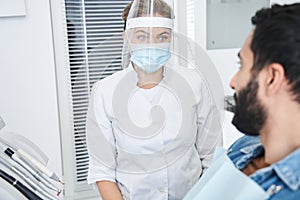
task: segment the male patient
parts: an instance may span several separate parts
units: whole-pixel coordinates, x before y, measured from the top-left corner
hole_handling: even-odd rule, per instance
[[[300,81],[300,3],[282,6],[276,5],[271,8],[259,10],[252,19],[255,29],[248,37],[244,45],[238,55],[240,59],[240,69],[234,76],[231,81],[230,85],[236,92],[235,96],[236,106],[235,114],[232,122],[239,130],[247,135],[236,141],[229,150],[229,156],[237,168],[241,170],[271,195],[269,199],[274,200],[281,200],[300,199]],[[252,135],[259,135],[259,137],[251,136]]]

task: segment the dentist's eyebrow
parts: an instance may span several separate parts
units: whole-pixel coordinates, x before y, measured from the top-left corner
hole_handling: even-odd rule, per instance
[[[134,32],[137,33],[141,32],[141,33],[149,35],[149,33],[143,30],[138,30]]]
[[[170,33],[166,31],[159,34],[160,35],[164,35],[165,34],[170,35]]]

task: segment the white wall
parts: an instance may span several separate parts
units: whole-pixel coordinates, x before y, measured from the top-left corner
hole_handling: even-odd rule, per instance
[[[234,74],[238,68],[237,61],[238,61],[237,56],[239,49],[233,49],[211,50],[206,50],[206,1],[199,1],[195,0],[195,40],[207,53],[210,57],[214,63],[219,73],[222,80],[225,95],[232,95],[234,91],[230,89],[229,84],[231,78]],[[238,138],[242,135],[235,128],[231,123],[231,120],[233,115],[229,112],[225,112],[223,127],[224,137],[223,136],[224,142],[224,147],[228,147]],[[250,18],[249,21],[250,24]]]
[[[0,83],[0,114],[5,121],[7,125],[1,132],[12,132],[23,135],[37,145],[49,158],[48,167],[61,176],[62,168],[58,112],[55,73],[53,46],[51,24],[49,2],[48,0],[26,0],[26,9],[27,15],[24,17],[18,17],[0,18]]]

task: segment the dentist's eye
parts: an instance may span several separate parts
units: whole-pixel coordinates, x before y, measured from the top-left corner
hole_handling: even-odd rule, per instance
[[[140,35],[139,37],[138,35],[138,40],[143,41],[144,41],[148,38],[144,35]]]
[[[168,35],[160,35],[159,37],[159,41],[162,42],[166,41],[170,38],[169,37]]]

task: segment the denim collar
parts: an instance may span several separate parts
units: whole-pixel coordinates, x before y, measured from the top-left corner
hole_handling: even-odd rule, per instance
[[[245,135],[239,139],[230,147],[228,151],[228,155],[238,169],[242,169],[254,158],[264,153],[264,148],[263,148],[259,137],[249,136]]]
[[[261,144],[254,144],[240,149],[240,153],[241,151],[243,154],[243,155],[237,163],[236,161],[236,165],[239,169],[243,169],[252,159],[257,157],[262,154],[263,154],[264,150]]]
[[[278,162],[271,165],[271,166],[257,170],[251,177],[255,179],[260,176],[264,176],[264,174],[269,173],[273,171],[277,174],[278,178],[283,181],[284,184],[292,190],[294,191],[300,188],[300,148],[299,148]],[[236,141],[229,149],[228,155],[238,169],[242,169],[254,158],[264,153],[264,149],[260,141],[259,137],[244,136]]]
[[[293,152],[282,160],[272,165],[271,165],[275,172],[276,172],[278,176],[290,189],[294,191],[298,189],[299,189],[300,185],[300,148],[299,148]]]

